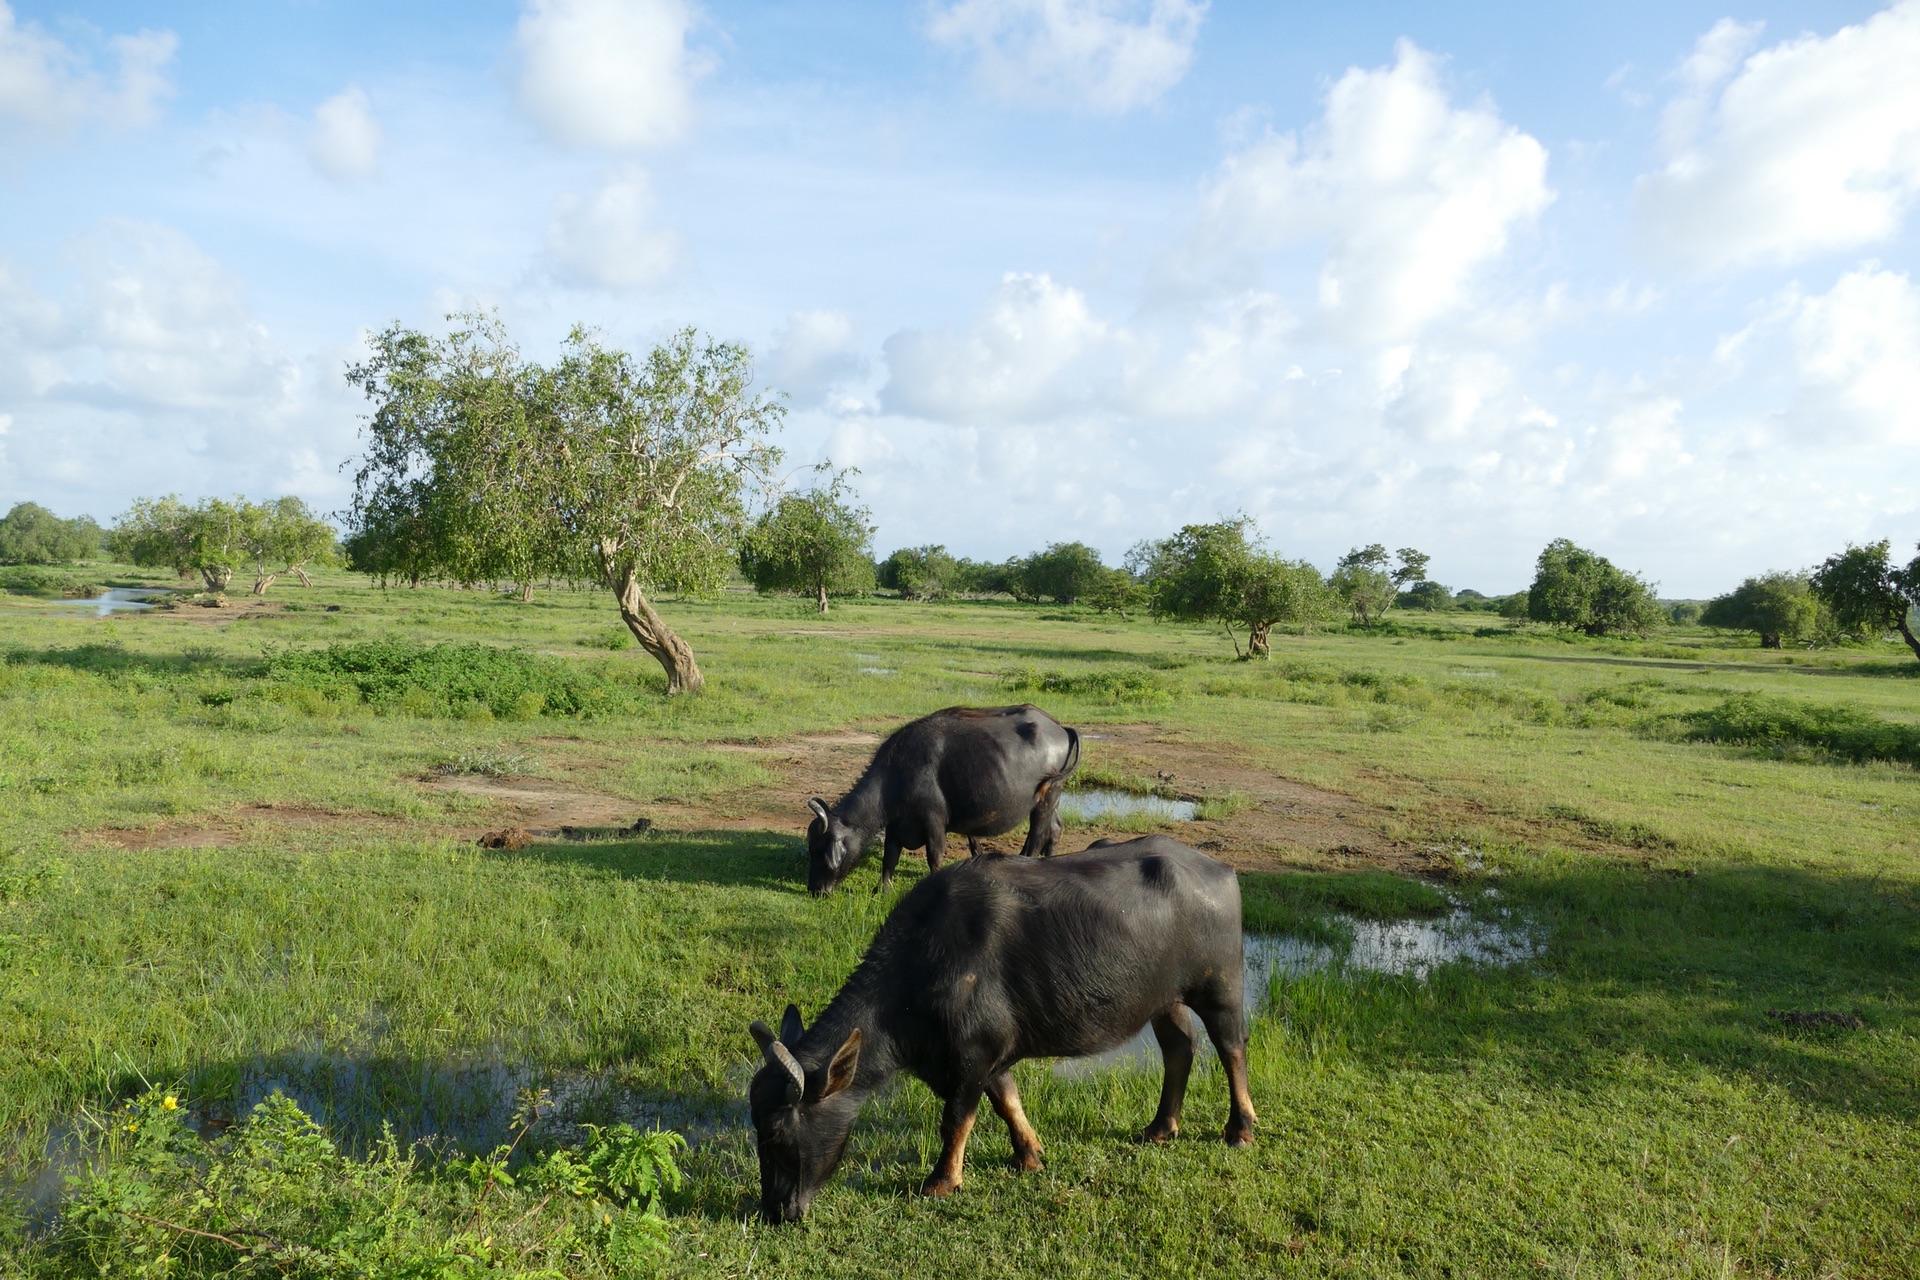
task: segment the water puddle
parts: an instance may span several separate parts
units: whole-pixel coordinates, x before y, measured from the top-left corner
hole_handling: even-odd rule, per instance
[[[1062,793],[1059,810],[1062,816],[1084,820],[1103,819],[1142,815],[1163,820],[1190,821],[1197,817],[1197,802],[1102,788],[1086,789]]]
[[[1269,1004],[1275,978],[1298,978],[1312,973],[1408,975],[1423,982],[1440,965],[1463,963],[1489,967],[1509,967],[1541,955],[1541,945],[1523,926],[1504,917],[1498,921],[1483,920],[1461,907],[1433,920],[1372,921],[1343,915],[1330,918],[1352,931],[1352,947],[1342,948],[1294,936],[1249,933],[1243,936],[1244,990],[1248,1014],[1258,1014]],[[1097,1055],[1055,1061],[1052,1070],[1056,1079],[1085,1079],[1113,1070],[1150,1070],[1159,1066],[1158,1044],[1149,1025],[1128,1042]],[[1212,1053],[1198,1020],[1187,1012],[1189,1030],[1203,1043],[1203,1055]]]
[[[897,669],[877,666],[863,666],[858,669],[861,674],[881,676],[890,676],[897,673]]]
[[[157,601],[169,594],[168,590],[155,588],[112,588],[104,591],[101,595],[87,599],[67,600],[50,603],[47,608],[88,613],[94,616],[107,616],[114,613],[144,611],[157,607]]]

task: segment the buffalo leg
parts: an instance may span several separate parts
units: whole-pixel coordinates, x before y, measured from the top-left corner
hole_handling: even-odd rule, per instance
[[[946,834],[943,826],[936,825],[929,827],[925,848],[929,871],[938,871],[944,861],[946,840]]]
[[[1177,1002],[1170,1009],[1154,1018],[1151,1024],[1163,1056],[1163,1086],[1158,1111],[1143,1135],[1145,1141],[1164,1144],[1179,1133],[1181,1114],[1194,1056],[1194,1035],[1184,1007]]]
[[[963,1086],[945,1104],[941,1125],[943,1151],[935,1168],[923,1185],[922,1194],[934,1197],[946,1197],[962,1185],[966,1146],[976,1119],[982,1090],[979,1085]]]
[[[1063,827],[1058,815],[1060,799],[1060,785],[1050,778],[1041,784],[1029,816],[1027,836],[1021,851],[1022,856],[1050,856],[1054,853],[1056,840]]]
[[[981,856],[981,849],[978,838],[973,836],[967,837],[970,858],[977,858]]]
[[[987,1081],[986,1092],[995,1110],[1008,1127],[1013,1150],[1013,1165],[1026,1172],[1042,1168],[1041,1156],[1043,1149],[1037,1134],[1026,1117],[1016,1086],[1009,1071],[1003,1071]]]
[[[1198,1011],[1226,1072],[1230,1093],[1230,1114],[1222,1138],[1229,1146],[1244,1146],[1252,1143],[1254,1124],[1257,1118],[1250,1095],[1246,1058],[1247,1026],[1244,1012],[1237,1004]]]
[[[890,826],[886,830],[884,836],[880,883],[875,892],[890,886],[895,871],[902,855],[903,847],[898,833]]]

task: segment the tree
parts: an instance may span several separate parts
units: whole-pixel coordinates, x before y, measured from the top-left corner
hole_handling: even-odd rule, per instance
[[[108,539],[115,554],[130,564],[171,568],[183,578],[199,573],[209,592],[224,592],[237,566],[246,560],[252,504],[238,497],[231,503],[218,499],[205,499],[190,508],[174,494],[162,498],[136,500],[111,531]]]
[[[1610,561],[1563,538],[1550,542],[1537,559],[1536,576],[1528,592],[1527,616],[1532,620],[1577,629],[1593,637],[1622,633],[1644,634],[1666,619],[1656,600],[1653,586],[1636,575],[1618,569]]]
[[[1350,610],[1354,619],[1369,629],[1394,606],[1399,595],[1413,584],[1422,583],[1431,557],[1413,548],[1400,548],[1391,559],[1383,543],[1353,549],[1339,560],[1329,582],[1335,592]]]
[[[21,502],[12,507],[0,522],[0,563],[23,564],[54,564],[90,559],[99,553],[102,543],[102,530],[90,517],[82,516],[70,520],[62,519],[46,508],[31,502]]]
[[[372,356],[347,375],[375,404],[356,476],[352,520],[356,549],[402,551],[386,561],[467,583],[515,580],[526,594],[537,575],[606,586],[639,645],[666,671],[668,694],[697,691],[705,682],[691,648],[656,612],[648,593],[716,591],[735,562],[747,519],[741,489],[749,477],[764,484],[780,454],[767,441],[784,416],[776,399],[749,394],[753,369],[748,351],[682,330],[639,361],[576,326],[551,368],[525,361],[496,320],[468,317],[471,326],[438,339],[395,325],[374,339]]]
[[[1418,608],[1428,612],[1451,609],[1453,605],[1453,596],[1442,584],[1422,579],[1400,593],[1395,602],[1400,607]]]
[[[1901,568],[1891,563],[1889,541],[1884,539],[1864,546],[1849,545],[1845,550],[1828,558],[1811,574],[1810,589],[1844,633],[1875,636],[1890,630],[1896,630],[1914,653],[1920,658],[1920,640],[1911,627],[1910,610],[1920,606],[1920,556]]]
[[[1308,626],[1329,616],[1336,599],[1316,569],[1305,561],[1288,561],[1258,546],[1251,518],[1243,516],[1210,525],[1190,525],[1148,549],[1137,548],[1129,559],[1145,562],[1150,605],[1155,616],[1189,620],[1213,620],[1248,629],[1248,655],[1270,656],[1269,636],[1274,626],[1283,624]]]
[[[1808,574],[1776,571],[1744,580],[1736,590],[1711,600],[1703,609],[1696,609],[1699,622],[1706,626],[1759,633],[1762,648],[1781,649],[1783,637],[1794,641],[1813,631],[1819,619],[1819,600],[1813,595]]]
[[[1044,550],[1029,555],[1021,562],[1019,578],[1025,594],[1035,598],[1048,597],[1064,605],[1070,605],[1103,583],[1108,572],[1096,550],[1080,542],[1053,543]]]
[[[941,544],[897,549],[877,566],[877,583],[882,588],[897,591],[903,600],[932,600],[941,598],[962,588],[960,565]]]
[[[830,594],[855,594],[870,590],[876,580],[870,545],[874,531],[867,509],[851,505],[854,497],[845,485],[845,473],[838,473],[823,487],[806,492],[784,494],[761,516],[744,541],[740,557],[742,573],[763,593],[783,592],[814,595],[818,612],[828,613]]]
[[[1669,621],[1678,626],[1691,626],[1700,622],[1705,611],[1699,602],[1688,600],[1674,601],[1668,608]]]
[[[1008,594],[1022,600],[1027,600],[1022,563],[1017,557],[1001,562],[977,561],[962,557],[954,562],[952,589],[965,594],[978,595]]]
[[[305,587],[312,585],[306,570],[309,565],[333,563],[337,556],[337,535],[332,526],[312,513],[300,498],[289,496],[258,506],[242,503],[245,520],[244,547],[256,570],[253,594],[263,596],[280,573],[294,573]]]
[[[1101,613],[1116,613],[1124,621],[1130,611],[1147,606],[1150,598],[1147,586],[1137,580],[1127,568],[1103,569],[1103,578],[1084,595],[1083,599]]]

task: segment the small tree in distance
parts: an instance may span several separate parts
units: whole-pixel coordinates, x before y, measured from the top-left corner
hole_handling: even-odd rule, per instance
[[[1713,600],[1698,612],[1698,619],[1704,626],[1756,632],[1763,648],[1781,649],[1783,638],[1794,641],[1813,631],[1819,618],[1819,604],[1806,573],[1775,572],[1747,579],[1734,591]]]
[[[1576,629],[1595,637],[1625,633],[1644,634],[1666,620],[1650,585],[1636,575],[1622,571],[1605,558],[1561,538],[1550,542],[1537,559],[1535,579],[1527,594],[1527,616],[1534,621]]]
[[[824,486],[806,492],[782,494],[751,528],[743,542],[740,558],[742,572],[758,591],[813,595],[818,613],[828,613],[830,594],[856,594],[870,590],[876,581],[870,546],[874,531],[867,509],[853,505],[854,496],[845,483],[848,472],[839,472]]]
[[[1382,543],[1353,549],[1338,561],[1328,583],[1363,627],[1370,628],[1393,607],[1401,593],[1413,585],[1424,582],[1426,569],[1431,557],[1413,548],[1400,548],[1392,559]],[[1444,593],[1436,584],[1435,590]]]
[[[881,588],[897,591],[902,599],[926,601],[942,598],[963,588],[961,566],[943,545],[931,545],[897,550],[877,566],[877,583]]]
[[[46,508],[31,502],[21,502],[12,507],[0,522],[0,563],[21,564],[56,564],[91,559],[101,552],[103,533],[97,523],[85,515],[66,521]]]
[[[1023,590],[1017,593],[1022,598],[1050,598],[1063,605],[1071,605],[1103,584],[1109,572],[1095,549],[1081,542],[1053,543],[1044,550],[1033,553],[1021,562],[1018,576]]]
[[[1136,550],[1131,558],[1144,564],[1151,606],[1156,617],[1218,621],[1248,629],[1248,655],[1270,656],[1270,635],[1274,625],[1310,626],[1330,616],[1336,600],[1318,571],[1305,561],[1288,561],[1260,547],[1254,539],[1252,519],[1243,516],[1214,524],[1186,526],[1170,538]]]
[[[1810,588],[1841,630],[1850,634],[1877,635],[1890,630],[1897,631],[1916,656],[1920,658],[1920,637],[1915,636],[1909,612],[1920,605],[1920,555],[1903,567],[1891,563],[1889,541],[1883,540],[1863,546],[1850,546],[1825,560],[1811,575]]]

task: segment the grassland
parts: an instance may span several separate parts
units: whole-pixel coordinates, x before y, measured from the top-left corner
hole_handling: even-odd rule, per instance
[[[657,1120],[690,1132],[686,1185],[666,1198],[672,1254],[638,1263],[572,1235],[501,1229],[446,1273],[876,1274],[1003,1275],[1920,1275],[1920,773],[1920,669],[1897,648],[1777,653],[1694,630],[1645,643],[1574,641],[1465,614],[1279,640],[1272,662],[1238,662],[1223,633],[1006,604],[844,603],[822,620],[803,605],[739,595],[669,604],[710,677],[703,696],[670,702],[599,596],[541,592],[530,605],[476,591],[380,591],[337,577],[275,594],[294,608],[79,619],[18,597],[0,602],[0,1125],[9,1169],[45,1211],[59,1196],[41,1161],[149,1082],[175,1090],[216,1129],[271,1085],[284,1085],[352,1149],[437,1131],[482,1149],[504,1136],[514,1087],[546,1083],[569,1099],[569,1120]],[[1044,1173],[1007,1173],[1005,1133],[981,1126],[963,1193],[937,1204],[911,1194],[934,1154],[935,1106],[910,1082],[871,1104],[839,1177],[798,1229],[744,1223],[758,1179],[740,1104],[749,1019],[825,1003],[886,911],[870,865],[833,899],[805,897],[799,797],[841,780],[872,734],[944,704],[1032,699],[1088,732],[1087,778],[1199,798],[1207,820],[1182,829],[1243,869],[1251,925],[1328,936],[1343,916],[1428,915],[1450,901],[1525,917],[1545,951],[1514,969],[1447,966],[1428,978],[1315,974],[1277,981],[1252,1043],[1259,1145],[1226,1152],[1219,1074],[1197,1078],[1186,1138],[1163,1150],[1131,1143],[1158,1091],[1151,1071],[1069,1080],[1027,1063],[1020,1084],[1049,1152]],[[469,644],[511,650],[531,660],[463,686],[457,674],[384,682],[310,655]],[[486,851],[477,830],[534,822],[530,800],[655,821],[644,837]],[[0,1232],[0,1270],[78,1275],[98,1262],[19,1221]],[[465,1230],[471,1193],[448,1172],[422,1222]],[[1861,1028],[1798,1030],[1768,1010],[1847,1010]],[[174,1257],[189,1274],[233,1265],[218,1249]],[[564,1122],[530,1134],[527,1151],[577,1138]]]

